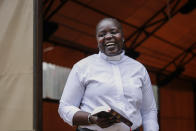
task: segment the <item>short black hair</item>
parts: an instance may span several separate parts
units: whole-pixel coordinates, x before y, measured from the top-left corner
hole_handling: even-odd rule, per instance
[[[117,25],[123,35],[123,31],[121,23],[116,19],[114,18],[102,18],[104,19],[100,20],[96,26],[96,33],[97,35],[97,31],[100,24],[104,21],[111,21],[115,23]]]

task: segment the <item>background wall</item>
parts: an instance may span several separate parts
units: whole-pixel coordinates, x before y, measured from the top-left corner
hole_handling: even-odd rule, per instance
[[[160,126],[162,130],[163,131],[194,131],[196,130],[195,125],[195,114],[194,95],[193,84],[183,80],[174,80],[168,85],[160,89]]]
[[[33,130],[33,0],[0,0],[0,30],[1,28],[0,35],[0,131],[15,130]]]

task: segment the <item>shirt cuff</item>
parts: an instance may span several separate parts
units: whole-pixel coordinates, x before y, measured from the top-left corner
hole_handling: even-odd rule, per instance
[[[147,121],[143,122],[143,127],[144,131],[158,131],[159,129],[158,123],[154,120],[145,120]]]
[[[80,109],[74,106],[66,106],[62,108],[59,108],[59,113],[61,117],[62,117],[64,121],[68,123],[69,125],[73,126],[73,117],[76,112],[80,111]]]

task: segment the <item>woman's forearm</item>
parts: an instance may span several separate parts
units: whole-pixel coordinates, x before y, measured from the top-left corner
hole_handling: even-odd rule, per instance
[[[90,113],[82,111],[79,111],[75,113],[73,117],[73,125],[89,125],[90,124],[88,120],[88,116]]]
[[[98,118],[100,117],[90,115],[90,117],[89,114],[91,114],[90,113],[82,111],[79,111],[75,113],[73,117],[73,125],[78,125],[76,126],[81,125],[86,125],[95,124],[102,128],[106,128],[109,127],[115,123],[117,122],[112,120],[113,119],[107,118]],[[89,118],[87,117],[89,116]]]

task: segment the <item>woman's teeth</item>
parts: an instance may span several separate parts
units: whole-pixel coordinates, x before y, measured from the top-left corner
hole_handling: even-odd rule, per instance
[[[110,46],[116,44],[114,43],[107,43],[106,46]]]

